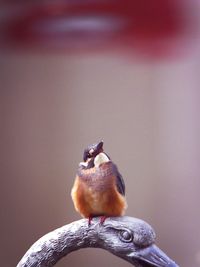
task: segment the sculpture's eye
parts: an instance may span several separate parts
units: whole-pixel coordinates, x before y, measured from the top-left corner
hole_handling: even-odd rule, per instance
[[[120,239],[124,242],[132,242],[133,240],[133,235],[131,231],[127,229],[125,230],[121,230],[120,233]]]

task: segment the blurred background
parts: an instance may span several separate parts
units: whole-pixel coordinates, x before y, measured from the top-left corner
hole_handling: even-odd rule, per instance
[[[181,266],[200,267],[200,166],[200,122],[199,118],[200,110],[200,49],[199,28],[200,6],[198,1],[159,0],[121,1],[86,0],[78,1],[21,1],[17,3],[12,1],[2,2],[0,12],[0,85],[2,118],[1,123],[1,238],[1,264],[5,267],[15,266],[31,245],[47,232],[81,218],[74,209],[70,194],[78,164],[82,159],[83,150],[87,145],[103,139],[105,150],[117,165],[125,180],[128,206],[127,215],[141,218],[153,226],[157,234],[157,245]],[[84,249],[71,254],[57,264],[58,267],[71,266],[129,266],[131,265],[101,249]]]

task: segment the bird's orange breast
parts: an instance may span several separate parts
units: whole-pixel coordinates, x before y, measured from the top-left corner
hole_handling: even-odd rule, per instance
[[[126,201],[124,197],[118,191],[116,185],[116,177],[109,172],[102,172],[96,173],[95,167],[89,171],[87,169],[83,176],[77,174],[75,181],[71,194],[76,210],[84,217],[103,215],[108,216],[118,216],[123,215],[124,211],[126,207]]]

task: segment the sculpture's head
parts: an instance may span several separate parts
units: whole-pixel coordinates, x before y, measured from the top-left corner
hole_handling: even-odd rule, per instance
[[[178,265],[173,261],[161,250],[155,245],[155,233],[151,226],[145,222],[141,220],[135,218],[129,217],[123,216],[125,217],[116,218],[116,225],[115,223],[115,219],[113,216],[111,220],[109,218],[105,221],[103,229],[101,229],[100,234],[100,238],[102,234],[102,242],[104,242],[104,247],[110,251],[114,254],[128,261],[134,265],[138,267],[178,267]]]

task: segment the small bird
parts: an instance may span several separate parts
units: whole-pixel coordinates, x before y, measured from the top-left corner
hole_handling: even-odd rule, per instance
[[[83,157],[83,162],[80,162],[78,170],[73,187],[71,193],[72,198],[75,208],[83,217],[87,218],[90,226],[92,218],[97,216],[101,216],[100,224],[103,224],[106,218],[106,217],[119,216],[123,215],[125,210],[127,206],[125,196],[125,186],[124,181],[121,175],[118,170],[117,166],[113,163],[108,155],[104,152],[103,147],[103,141],[89,146],[84,150]]]

